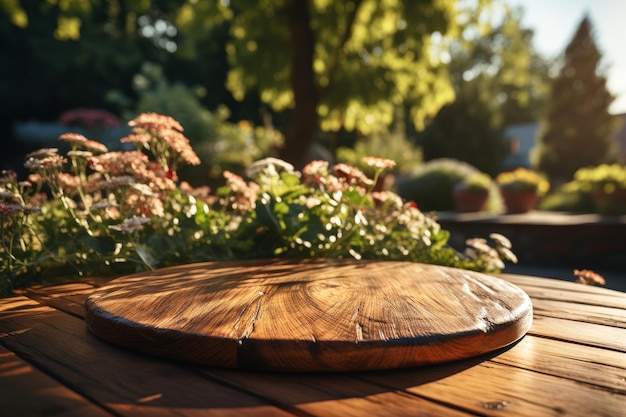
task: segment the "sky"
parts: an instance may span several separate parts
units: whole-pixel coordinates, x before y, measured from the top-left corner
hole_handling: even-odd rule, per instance
[[[534,47],[541,53],[548,57],[554,57],[563,52],[573,37],[577,28],[585,13],[589,15],[594,31],[594,38],[596,45],[602,54],[601,66],[606,72],[608,89],[616,98],[610,109],[612,114],[626,113],[626,0],[505,0],[510,6],[521,6],[524,10],[523,26],[534,30]]]

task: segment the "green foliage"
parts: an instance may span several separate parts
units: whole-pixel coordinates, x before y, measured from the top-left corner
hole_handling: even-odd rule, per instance
[[[162,65],[166,74],[176,74],[176,80],[186,85],[202,85],[204,90],[211,92],[200,97],[203,104],[214,110],[221,103],[232,105],[233,99],[224,87],[227,65],[224,48],[228,29],[223,25],[213,28],[184,26],[184,19],[179,22],[176,17],[186,9],[182,3],[168,0],[129,0],[124,2],[91,0],[66,0],[62,1],[18,1],[0,4],[0,43],[4,46],[0,50],[0,61],[12,64],[0,66],[0,89],[3,93],[2,113],[9,122],[0,126],[1,136],[10,136],[10,122],[28,120],[53,121],[64,111],[80,107],[106,109],[120,115],[120,108],[106,99],[107,93],[112,90],[120,91],[131,101],[123,107],[133,107],[136,98],[132,87],[134,78],[144,62],[156,62]],[[61,39],[54,32],[73,33],[72,22],[79,22],[80,39]],[[25,22],[17,26],[4,16],[5,12],[12,16],[23,11]],[[231,110],[238,118],[255,117],[258,113],[256,108],[244,114],[234,105]],[[219,9],[220,2],[202,2],[197,6],[197,10]],[[59,17],[69,18],[69,25],[59,23]],[[161,28],[165,22],[167,33],[155,29],[155,25]],[[172,21],[177,25],[178,32],[173,34]],[[218,21],[216,13],[211,22]]]
[[[274,155],[283,140],[282,134],[275,129],[252,125],[250,122],[244,121],[235,124],[226,121],[227,113],[223,111],[215,114],[217,124],[211,140],[207,140],[197,145],[198,154],[209,167],[209,177],[214,178],[221,176],[222,171],[229,170],[242,174],[246,167],[259,159]]]
[[[416,125],[421,126],[426,116],[435,113],[441,105],[452,99],[453,93],[439,59],[430,53],[431,48],[437,48],[430,36],[435,30],[445,34],[454,19],[454,1],[413,1],[383,2],[372,0],[337,2],[308,0],[310,22],[303,22],[313,30],[314,43],[312,60],[316,89],[320,99],[318,109],[322,130],[355,129],[365,133],[391,123],[395,106],[407,101],[411,106],[411,118]],[[229,3],[235,12],[231,27],[232,41],[226,46],[231,68],[228,77],[228,88],[238,100],[242,100],[247,92],[258,89],[261,99],[278,111],[293,105],[292,65],[293,51],[290,46],[289,11],[294,1],[279,0],[259,2],[248,0],[233,0]]]
[[[344,146],[337,148],[336,153],[336,157],[338,161],[357,167],[367,173],[368,175],[373,176],[374,172],[373,168],[368,166],[363,162],[363,158],[367,156],[373,156],[392,160],[396,162],[395,172],[406,173],[422,163],[422,153],[420,149],[414,146],[406,136],[403,118],[399,117],[394,128],[390,131],[387,127],[359,139],[352,147]]]
[[[626,166],[618,164],[602,164],[598,166],[579,168],[574,174],[574,183],[584,191],[589,192],[598,191],[602,191],[610,194],[618,190],[626,190]]]
[[[0,37],[3,47],[0,51],[0,61],[12,64],[0,66],[0,90],[3,94],[2,114],[10,120],[54,120],[62,111],[80,107],[101,108],[116,111],[104,98],[108,90],[130,85],[131,77],[138,69],[144,56],[149,56],[155,50],[140,38],[134,30],[128,30],[127,26],[134,28],[135,20],[142,10],[135,2],[130,2],[123,8],[108,7],[108,2],[84,1],[61,1],[63,6],[54,2],[26,1],[19,2],[28,20],[27,24],[15,26],[7,19],[0,19]],[[78,29],[81,39],[74,39]]]
[[[198,164],[198,160],[178,122],[169,117],[152,113],[140,115],[130,122],[133,132],[121,141],[137,145],[137,151],[108,152],[102,144],[71,133],[62,135],[61,139],[71,144],[72,150],[62,157],[56,149],[44,149],[27,155],[26,164],[37,183],[19,182],[15,173],[4,172],[0,180],[0,292],[6,294],[13,288],[45,277],[87,275],[105,273],[119,274],[191,262],[268,257],[319,257],[402,260],[438,264],[495,273],[504,267],[504,260],[516,260],[506,239],[494,235],[492,247],[476,239],[463,254],[447,244],[449,235],[434,219],[391,192],[373,192],[374,181],[356,168],[340,163],[331,172],[326,161],[314,161],[299,172],[282,160],[270,158],[253,163],[246,172],[253,181],[247,182],[239,175],[224,170],[225,185],[212,192],[206,187],[193,188],[186,183],[178,183],[175,168],[179,163]],[[377,167],[376,176],[380,175],[390,161],[369,158],[370,165]],[[50,198],[39,192],[44,188],[50,191]]]
[[[626,207],[619,197],[612,200],[611,196],[626,192],[626,167],[618,164],[602,164],[598,166],[580,168],[575,172],[573,180],[564,184],[543,200],[539,208],[547,210],[581,212],[607,214],[626,214]],[[608,196],[608,199],[602,199],[602,195]]]
[[[471,174],[470,176],[463,179],[455,185],[455,189],[467,191],[480,193],[487,192],[491,189],[493,182],[490,176],[481,172],[477,172],[479,173]]]
[[[108,95],[109,99],[123,107],[123,115],[127,120],[131,119],[132,115],[147,112],[155,112],[161,114],[168,114],[180,122],[185,128],[185,133],[193,145],[200,143],[215,134],[217,120],[201,103],[197,91],[179,82],[170,83],[163,73],[162,66],[154,63],[144,62],[139,73],[134,76],[133,85],[137,97],[136,101],[132,100],[120,91],[111,91]]]
[[[426,161],[443,158],[456,159],[466,162],[484,172],[494,175],[499,171],[505,152],[505,145],[501,134],[502,128],[501,120],[493,98],[488,90],[480,88],[479,80],[487,80],[482,76],[465,85],[465,90],[459,94],[454,102],[443,107],[431,123],[418,137],[418,143],[424,151],[424,157]]]
[[[586,16],[581,22],[573,38],[565,50],[564,62],[559,74],[552,82],[551,91],[540,129],[538,145],[533,156],[533,163],[537,169],[545,173],[552,182],[564,182],[570,180],[578,168],[595,165],[614,161],[616,144],[614,137],[617,128],[618,119],[609,113],[609,107],[614,99],[607,88],[606,79],[599,71],[601,56],[593,39],[591,22]]]
[[[547,85],[548,64],[532,49],[532,31],[522,26],[520,12],[512,9],[500,0],[484,2],[478,7],[472,2],[459,4],[460,36],[443,38],[443,43],[449,44],[450,52],[449,72],[456,92],[456,101],[443,107],[435,117],[417,137],[417,144],[422,147],[426,161],[441,158],[450,158],[464,161],[493,176],[500,171],[502,161],[506,154],[502,133],[503,127],[513,123],[535,120],[539,115],[541,104]]]
[[[253,164],[250,174],[260,186],[260,198],[256,207],[256,220],[260,223],[254,224],[258,242],[273,242],[261,256],[277,255],[297,258],[308,257],[337,257],[341,258],[401,260],[446,265],[479,270],[499,268],[492,257],[479,255],[469,260],[448,246],[449,233],[441,229],[434,219],[424,214],[410,203],[405,203],[393,192],[371,192],[373,182],[368,180],[359,169],[343,166],[333,174],[329,172],[327,163],[320,161],[313,162],[303,169],[302,178],[280,160],[265,160]],[[503,250],[497,241],[498,250]],[[487,256],[488,250],[482,253]]]
[[[523,15],[521,9],[514,9],[501,0],[486,1],[483,7],[475,7],[474,2],[460,3],[459,18],[462,22],[460,30],[463,35],[450,39],[451,47],[450,73],[457,93],[462,95],[467,86],[479,81],[482,90],[488,93],[492,107],[496,107],[503,125],[534,121],[540,116],[544,97],[548,89],[549,80],[548,75],[550,63],[540,56],[533,47],[533,31],[522,25]]]
[[[464,162],[458,160],[442,158],[429,161],[415,170],[407,177],[396,181],[397,193],[403,198],[415,202],[422,211],[452,211],[456,208],[453,196],[453,191],[456,184],[481,172],[478,169]],[[496,184],[492,180],[489,189],[489,197],[486,209],[491,212],[499,212],[503,209],[501,198]]]
[[[590,194],[593,203],[594,211],[599,214],[610,215],[622,215],[626,214],[626,166],[618,164],[603,164],[595,167],[586,167],[578,169],[574,175],[574,180],[567,185],[568,189],[574,188]]]
[[[577,187],[566,186],[562,187],[547,195],[539,201],[537,208],[539,210],[578,213],[594,213],[594,208],[590,193],[583,191]]]
[[[134,86],[138,98],[135,105],[123,111],[128,119],[133,114],[149,112],[171,115],[185,127],[185,134],[197,152],[203,164],[200,168],[188,168],[183,171],[187,179],[197,185],[208,180],[212,181],[221,176],[221,172],[226,169],[241,173],[243,169],[257,159],[272,155],[274,151],[282,142],[282,135],[272,128],[256,127],[244,120],[236,124],[228,121],[230,114],[226,107],[220,106],[216,112],[211,112],[203,106],[196,90],[186,86],[179,82],[170,83],[164,75],[161,66],[151,63],[144,63],[141,73],[135,77]],[[120,103],[131,103],[133,102],[118,92],[110,94],[110,98]]]

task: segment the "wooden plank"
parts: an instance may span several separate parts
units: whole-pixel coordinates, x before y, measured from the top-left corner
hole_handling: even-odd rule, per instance
[[[31,364],[54,376],[81,395],[119,415],[138,416],[191,416],[195,415],[220,416],[262,415],[287,416],[292,414],[255,397],[221,385],[189,370],[184,366],[137,355],[112,347],[89,334],[83,321],[24,297],[15,297],[0,300],[0,343]]]
[[[320,259],[290,260],[261,260],[199,263],[148,271],[120,278],[95,291],[86,302],[86,321],[92,333],[115,344],[146,353],[203,364],[243,369],[293,371],[340,371],[395,368],[458,360],[498,349],[522,337],[531,325],[531,302],[525,292],[504,280],[471,271],[417,263]]]
[[[451,374],[444,372],[438,375],[438,365],[418,371],[388,371],[376,373],[365,373],[360,377],[369,382],[378,383],[391,389],[401,390],[446,405],[485,416],[581,416],[612,417],[623,415],[626,396],[579,382],[492,362],[485,362]]]
[[[626,395],[626,355],[622,352],[590,347],[567,342],[531,336],[527,335],[513,347],[494,357],[491,361],[512,366],[601,387],[615,393]]]
[[[281,398],[312,414],[318,414],[317,403],[335,398],[333,403],[350,404],[356,415],[363,415],[366,405],[350,401],[355,397],[371,399],[382,398],[383,390],[364,383],[373,383],[411,394],[468,412],[487,415],[511,415],[534,416],[567,415],[577,416],[600,415],[613,416],[626,400],[624,354],[574,345],[570,346],[566,343],[527,336],[514,346],[499,353],[453,363],[408,370],[336,375],[326,381],[326,376],[296,374],[287,381],[279,375],[211,370],[207,372],[228,383],[272,399],[279,393]],[[582,405],[568,396],[579,396],[587,403]],[[350,378],[361,379],[361,384],[350,382]],[[433,409],[433,415],[443,414]]]
[[[273,402],[279,402],[286,407],[307,415],[333,417],[356,416],[412,416],[420,415],[429,416],[468,416],[467,412],[426,400],[408,393],[394,390],[355,377],[349,373],[333,373],[329,374],[309,373],[276,373],[213,369],[207,368],[203,372],[219,381],[256,394]]]
[[[95,287],[100,287],[104,285],[105,285],[112,280],[117,278],[119,276],[90,276],[86,277],[82,277],[77,280],[77,282],[80,282],[85,284],[89,284]]]
[[[535,315],[532,326],[528,334],[548,338],[613,350],[621,353],[626,352],[626,330],[622,328],[582,322],[550,317],[539,316]]]
[[[619,308],[623,309],[626,308],[626,293],[600,287],[596,287],[554,279],[531,277],[520,275],[502,274],[497,276],[521,287],[531,298],[559,300],[566,300],[573,303],[588,304],[607,307]]]
[[[0,346],[0,408],[2,415],[7,416],[33,417],[44,416],[82,417],[86,416],[101,417],[112,417],[113,415],[89,401],[21,359],[12,352]]]
[[[451,407],[465,404],[470,412],[493,414],[484,410],[494,407],[494,415],[557,415],[562,412],[567,415],[611,415],[611,410],[619,409],[620,402],[626,401],[626,371],[625,356],[621,353],[527,336],[513,347],[493,356],[491,362],[524,369],[518,371],[507,366],[494,367],[492,363],[482,363],[486,357],[418,369],[383,373],[385,380],[374,378],[375,382],[386,385],[410,374],[415,378],[415,387],[432,383],[436,385],[441,381],[454,379],[456,375],[464,373],[468,369],[482,369],[481,374],[477,373],[471,378],[463,378],[461,383],[444,383],[441,395],[452,385],[459,386],[470,385],[470,393],[465,395],[465,403],[457,401],[456,396],[446,399],[440,396],[426,396],[433,401],[448,401]],[[355,396],[340,387],[347,386],[360,390],[362,398],[378,391],[369,386],[345,381],[347,377],[363,378],[363,382],[372,382],[370,373],[336,376],[330,381],[314,380],[320,376],[299,375],[288,382],[266,375],[261,381],[245,373],[235,373],[224,371],[209,371],[220,376],[226,381],[271,398],[277,392],[285,393],[285,397],[295,402],[302,401],[308,404],[312,399],[323,400],[315,396],[320,387],[327,387],[333,393],[351,397]],[[600,408],[588,414],[589,408],[583,409],[583,413],[577,413],[577,408],[566,405],[570,401],[560,393],[563,385],[572,395],[577,383],[584,383],[582,396],[591,400],[592,406]],[[540,405],[534,404],[534,380],[539,382],[542,390],[552,391],[541,395],[543,399],[553,396],[562,400],[553,406],[551,402]],[[610,403],[605,411],[599,397],[604,397],[608,393],[622,397],[607,397],[618,400]],[[517,393],[517,372],[526,383],[523,387],[525,392]],[[483,386],[483,380],[498,379],[502,385]],[[425,394],[419,389],[407,389],[411,393],[421,396]],[[483,399],[473,406],[469,405],[472,399]],[[393,385],[393,389],[406,389],[400,385]],[[308,412],[315,414],[315,410],[307,408]],[[498,406],[505,407],[501,411]]]
[[[558,318],[621,328],[626,328],[626,310],[617,308],[572,303],[564,301],[537,299],[532,299],[534,316]]]
[[[49,306],[80,318],[84,317],[84,303],[86,299],[96,288],[92,284],[79,282],[65,284],[52,286],[36,286],[17,291],[16,294],[22,295],[38,302],[44,305]]]
[[[557,289],[574,293],[589,294],[611,297],[623,298],[626,294],[620,291],[602,287],[582,284],[575,281],[576,277],[572,272],[572,281],[562,279],[518,274],[501,273],[494,275],[521,286],[527,286],[543,287],[549,289]]]

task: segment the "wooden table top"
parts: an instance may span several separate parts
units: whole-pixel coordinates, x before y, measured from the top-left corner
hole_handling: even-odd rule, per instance
[[[502,278],[520,287],[530,296],[533,306],[533,323],[526,336],[511,346],[483,355],[448,363],[396,370],[330,373],[284,373],[224,369],[167,360],[113,346],[93,336],[85,324],[85,302],[89,295],[111,280],[94,278],[66,284],[29,288],[12,297],[0,299],[0,414],[8,416],[378,416],[618,416],[626,416],[626,293],[568,282],[525,276],[502,274]]]

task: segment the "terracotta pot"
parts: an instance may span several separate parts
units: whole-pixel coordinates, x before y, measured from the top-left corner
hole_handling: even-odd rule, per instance
[[[488,191],[481,192],[477,191],[455,190],[453,193],[453,197],[455,202],[456,208],[458,212],[478,212],[484,210],[488,199]]]
[[[538,194],[533,191],[501,190],[501,194],[508,214],[514,214],[525,213],[534,210],[538,201]]]
[[[611,193],[608,193],[602,190],[597,190],[592,192],[592,199],[595,211],[597,214],[606,215],[626,215],[626,189],[618,189]]]

